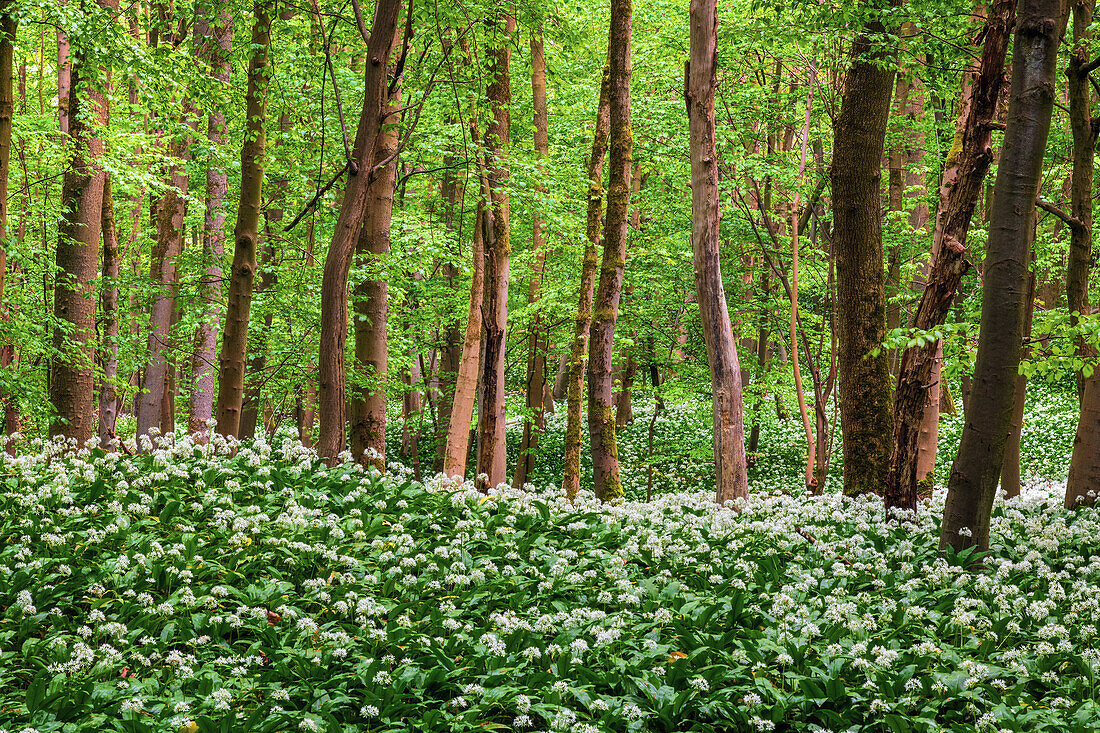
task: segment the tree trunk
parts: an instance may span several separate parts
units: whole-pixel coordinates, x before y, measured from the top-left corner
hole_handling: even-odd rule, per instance
[[[0,318],[5,322],[10,320],[9,307],[5,300],[5,287],[8,273],[9,225],[9,212],[8,197],[13,118],[15,113],[13,68],[14,50],[13,46],[17,29],[17,19],[12,7],[14,0],[0,0]],[[14,360],[14,341],[0,342],[0,370],[12,369]],[[5,389],[0,391],[0,401],[6,414],[12,411],[16,399],[16,395]]]
[[[49,435],[74,439],[81,446],[95,434],[96,427],[93,412],[93,353],[95,337],[94,296],[102,221],[103,173],[99,166],[103,151],[103,142],[92,136],[84,117],[86,105],[101,116],[106,113],[107,103],[102,94],[93,90],[95,68],[79,53],[72,64],[68,110],[70,117],[69,132],[73,148],[72,157],[63,174],[62,191],[62,210],[56,254],[57,277],[54,290],[54,312],[53,347],[58,356],[50,368],[49,396],[54,412]]]
[[[563,488],[570,499],[575,497],[580,487],[580,473],[582,401],[592,314],[599,238],[603,207],[603,171],[610,127],[609,68],[605,66],[596,116],[593,142],[588,164],[587,214],[587,242],[583,256],[579,290],[579,302],[568,363],[567,390],[567,419],[564,440],[564,467]]]
[[[117,438],[115,432],[118,414],[118,391],[114,382],[118,379],[119,294],[118,283],[120,268],[120,257],[109,173],[104,175],[104,183],[101,222],[103,248],[102,267],[103,280],[100,292],[100,300],[103,316],[103,353],[102,358],[103,382],[99,397],[99,422],[98,433],[101,445],[105,447],[113,444]]]
[[[1002,156],[997,173],[983,277],[982,312],[971,405],[949,481],[940,540],[941,547],[988,549],[990,516],[1010,423],[1022,343],[1028,276],[1030,228],[1053,109],[1055,73],[1059,38],[1066,21],[1059,0],[1022,0],[1016,27],[1008,116]]]
[[[152,428],[160,428],[168,379],[172,314],[175,307],[174,290],[178,282],[178,259],[182,255],[187,192],[189,177],[185,168],[189,157],[189,140],[170,145],[169,154],[178,161],[171,166],[167,189],[157,205],[156,240],[151,259],[149,278],[156,288],[150,312],[150,323],[142,392],[138,401],[137,424],[137,436],[147,435]],[[185,102],[185,119],[189,114],[191,105]]]
[[[946,161],[941,184],[939,213],[933,237],[934,262],[912,322],[916,329],[930,330],[944,324],[963,276],[970,267],[965,246],[969,224],[991,162],[991,139],[1004,73],[1004,63],[1013,22],[1015,0],[994,0],[989,7],[980,66],[972,83],[968,85],[957,124],[953,153]],[[886,511],[897,508],[915,511],[918,495],[918,451],[920,431],[928,402],[927,394],[939,362],[936,354],[942,354],[942,345],[933,342],[922,346],[909,347],[901,356],[894,400],[894,416],[885,492]],[[964,376],[964,407],[968,402],[969,393]]]
[[[364,77],[364,98],[343,200],[324,266],[321,299],[321,326],[319,352],[319,389],[318,400],[320,431],[317,449],[320,455],[332,461],[344,449],[346,421],[344,350],[347,337],[347,282],[353,254],[365,219],[370,183],[379,174],[373,170],[376,163],[376,152],[382,137],[384,107],[387,97],[388,62],[392,51],[400,0],[379,0],[375,8]]]
[[[1019,372],[1016,377],[1015,394],[1009,431],[1000,476],[1000,486],[1008,498],[1019,496],[1022,482],[1021,467],[1021,441],[1026,398],[1027,377]],[[1030,338],[1034,313],[1036,272],[1031,269],[1028,279],[1028,291],[1023,330],[1025,340]],[[1031,348],[1025,345],[1023,349],[1023,357],[1027,358]],[[1032,233],[1032,243],[1034,240],[1035,221],[1031,224]],[[1032,267],[1036,264],[1032,254]]]
[[[524,421],[524,429],[513,484],[514,488],[522,488],[534,466],[539,436],[545,429],[545,405],[547,374],[547,352],[549,345],[549,330],[538,307],[545,273],[546,257],[545,223],[536,204],[532,225],[532,251],[535,258],[528,293],[528,302],[535,311],[529,331],[525,394],[528,415]],[[536,202],[546,196],[546,186],[542,179],[545,174],[545,161],[549,155],[546,70],[543,35],[541,24],[533,33],[530,44],[532,64],[532,87],[534,111],[534,143],[540,177],[536,186]]]
[[[692,0],[690,10],[690,59],[685,69],[685,94],[689,123],[692,183],[692,242],[695,275],[701,319],[706,343],[713,395],[713,441],[717,484],[716,501],[720,504],[749,496],[744,443],[741,378],[736,347],[724,291],[719,253],[719,224],[720,220],[718,162],[715,139],[715,119],[714,102],[717,60],[717,0]]]
[[[509,66],[511,53],[508,38],[514,28],[515,19],[508,16],[503,29],[496,25],[496,44],[488,51],[490,82],[486,95],[493,114],[487,127],[483,143],[488,169],[488,191],[493,212],[491,237],[487,231],[484,244],[486,265],[482,314],[484,331],[481,371],[484,394],[478,421],[479,442],[477,463],[478,487],[484,491],[505,481],[504,469],[505,431],[505,350],[510,244],[508,179],[510,174],[506,159],[510,142],[510,117],[509,108],[511,101]]]
[[[446,476],[464,478],[469,449],[470,429],[477,392],[481,339],[481,315],[484,285],[484,272],[483,231],[491,227],[482,223],[489,215],[483,208],[483,203],[479,200],[476,211],[472,237],[471,256],[471,284],[467,319],[463,346],[455,380],[455,389],[447,435],[443,471]]]
[[[267,338],[273,323],[273,315],[269,306],[264,309],[262,321],[248,342],[246,385],[242,400],[241,416],[237,435],[242,439],[255,439],[257,427],[262,424],[260,418],[262,411],[263,389],[267,364]],[[265,232],[262,238],[263,244],[258,263],[259,281],[254,290],[262,305],[264,297],[277,285],[276,262],[276,252],[271,233],[276,230],[271,219],[273,214],[281,220],[284,212],[280,209],[270,209],[280,204],[272,201],[264,213]],[[272,180],[272,188],[278,191],[285,190],[286,181]]]
[[[612,396],[612,375],[613,337],[623,282],[628,234],[628,208],[631,182],[632,162],[631,102],[630,97],[632,0],[612,0],[608,49],[610,134],[609,141],[609,177],[604,234],[604,247],[593,310],[588,370],[588,424],[594,476],[594,491],[601,500],[614,501],[623,495],[619,469]]]
[[[1066,278],[1066,294],[1072,324],[1078,320],[1074,313],[1085,315],[1091,313],[1088,295],[1088,284],[1092,263],[1093,208],[1092,204],[1093,172],[1097,135],[1091,116],[1089,72],[1085,67],[1090,61],[1093,19],[1095,0],[1080,0],[1073,3],[1074,47],[1067,70],[1071,129],[1073,138],[1073,163],[1071,187],[1072,215],[1076,221],[1070,223],[1071,239]],[[1065,497],[1065,508],[1074,508],[1080,503],[1095,505],[1097,491],[1100,486],[1100,370],[1095,370],[1088,376],[1080,375],[1080,411],[1070,464]],[[1083,359],[1095,358],[1096,352],[1081,339],[1078,343],[1078,355]]]
[[[843,437],[844,493],[851,495],[881,491],[889,456],[890,410],[889,370],[885,353],[871,354],[885,338],[884,271],[880,205],[881,162],[895,71],[884,47],[888,42],[887,31],[879,21],[872,21],[852,45],[852,66],[847,73],[840,113],[834,125],[834,154],[831,173],[834,202],[834,240],[837,258],[837,309],[839,332],[840,405]]]
[[[356,256],[361,264],[369,266],[372,275],[355,286],[354,308],[356,315],[353,326],[355,367],[361,379],[367,379],[370,385],[352,389],[349,435],[352,454],[358,461],[373,465],[381,472],[385,472],[386,452],[386,402],[388,293],[384,270],[385,261],[390,251],[392,214],[397,167],[396,154],[398,143],[398,109],[400,105],[400,86],[399,81],[391,83],[392,90],[384,108],[385,123],[380,132],[375,165],[389,161],[376,173],[367,190],[365,216],[356,245]]]
[[[225,324],[223,328],[218,377],[217,432],[226,436],[238,436],[243,402],[250,306],[256,270],[264,168],[266,103],[270,75],[268,71],[271,38],[272,0],[256,0],[255,4],[246,98],[246,131],[241,150],[241,186],[237,218],[234,230],[234,254],[230,272]]]
[[[188,427],[190,433],[202,436],[208,435],[208,421],[212,418],[216,373],[215,366],[223,274],[221,265],[225,241],[225,212],[223,208],[228,191],[226,171],[215,164],[213,159],[207,162],[205,181],[204,219],[202,238],[202,261],[206,263],[205,275],[200,288],[203,312],[196,330],[191,368],[191,408]],[[207,75],[221,84],[228,85],[230,78],[229,58],[232,46],[232,18],[227,5],[219,1],[209,8],[203,3],[196,3],[195,16],[196,55],[206,65]],[[217,109],[210,112],[207,122],[207,142],[213,151],[224,147],[227,141],[227,127],[223,110]]]

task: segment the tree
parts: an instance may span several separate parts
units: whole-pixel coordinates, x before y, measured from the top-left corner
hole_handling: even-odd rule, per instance
[[[478,429],[477,484],[482,491],[505,481],[505,347],[509,269],[511,248],[510,235],[507,152],[510,144],[510,111],[511,93],[509,67],[511,52],[508,39],[515,27],[515,17],[508,16],[502,29],[498,18],[493,27],[496,37],[488,52],[490,66],[487,96],[492,113],[483,140],[487,169],[488,200],[486,205],[492,207],[492,227],[484,232],[485,277],[482,309],[483,327],[481,377],[483,399],[479,410]]]
[[[740,367],[723,285],[719,246],[719,224],[721,213],[719,204],[718,159],[715,141],[714,93],[717,82],[717,0],[693,0],[691,7],[690,59],[685,68],[685,95],[689,121],[692,179],[692,247],[700,313],[706,344],[713,396],[713,440],[716,468],[717,492],[716,500],[720,503],[749,496],[745,456]]]
[[[223,272],[221,265],[225,241],[225,214],[223,207],[228,191],[227,172],[210,160],[205,173],[204,214],[202,233],[202,258],[206,265],[201,291],[205,303],[204,312],[195,332],[191,368],[191,409],[188,428],[192,434],[206,435],[208,421],[213,417],[214,393],[216,378],[215,362],[217,346],[219,311],[217,305],[221,298]],[[230,55],[232,47],[232,20],[227,3],[217,1],[196,3],[195,16],[196,55],[204,65],[210,78],[228,86],[230,78]],[[224,113],[220,105],[208,113],[206,135],[207,143],[215,150],[225,146],[227,141],[227,126]]]
[[[248,72],[248,84],[246,98],[246,134],[241,149],[241,183],[237,218],[234,230],[234,253],[229,280],[226,315],[223,331],[219,362],[217,414],[216,432],[228,436],[237,436],[242,415],[250,308],[257,263],[264,163],[266,105],[269,76],[272,12],[272,0],[256,0]]]
[[[1022,343],[1027,289],[1030,239],[1029,226],[1040,180],[1054,100],[1054,82],[1059,40],[1067,19],[1058,0],[1021,0],[1016,25],[1008,114],[1003,151],[996,179],[983,277],[982,313],[971,405],[949,481],[940,538],[941,547],[959,550],[970,547],[988,549],[990,516],[1010,424]]]
[[[548,328],[537,310],[528,334],[528,354],[525,381],[525,399],[528,416],[524,422],[524,430],[513,483],[514,488],[522,488],[534,466],[539,435],[545,428],[545,412]],[[534,140],[537,157],[542,162],[549,156],[546,67],[542,24],[533,31],[530,43],[532,64],[531,84],[534,107]],[[532,223],[532,251],[534,255],[534,265],[528,291],[528,303],[536,307],[539,302],[546,268],[547,248],[544,230],[546,225],[536,206]],[[540,180],[535,190],[541,197],[546,195],[546,184]],[[540,174],[545,172],[545,166],[540,164]]]
[[[332,460],[344,449],[346,420],[344,352],[347,335],[347,284],[351,261],[365,215],[368,190],[376,171],[375,162],[383,125],[383,108],[387,94],[388,61],[391,54],[400,0],[378,0],[369,37],[364,80],[364,97],[351,159],[348,163],[348,177],[343,200],[323,269],[321,301],[321,329],[319,349],[319,387],[318,400],[320,431],[317,448],[322,457]]]
[[[69,133],[73,146],[72,156],[63,174],[62,193],[63,218],[60,223],[56,255],[57,276],[54,300],[53,350],[56,356],[51,368],[49,396],[55,415],[50,426],[50,436],[64,436],[82,444],[94,435],[93,396],[94,293],[99,255],[104,177],[99,165],[103,150],[102,140],[95,136],[93,129],[97,116],[106,114],[107,103],[101,92],[96,91],[97,67],[87,60],[87,53],[79,46],[71,64],[71,84],[68,97]]]
[[[890,409],[889,369],[885,353],[874,353],[885,338],[885,295],[880,193],[881,164],[896,66],[889,61],[889,33],[880,18],[869,19],[852,45],[851,66],[846,74],[840,112],[834,125],[834,150],[831,171],[834,218],[833,240],[836,253],[839,344],[839,398],[843,438],[844,492],[849,495],[880,492],[889,459]]]
[[[622,292],[628,234],[628,211],[632,166],[632,142],[630,92],[631,70],[631,0],[612,0],[608,49],[609,81],[609,174],[603,252],[594,304],[589,349],[588,378],[588,424],[596,495],[605,501],[619,499],[623,493],[619,468],[613,408],[613,339],[618,308]]]
[[[933,235],[933,264],[912,321],[914,328],[931,331],[945,322],[962,278],[970,267],[965,245],[971,219],[992,160],[991,149],[993,129],[1001,92],[1004,67],[1014,16],[1015,0],[996,0],[988,6],[980,65],[964,92],[953,145],[945,165],[940,188],[940,207]],[[889,461],[884,491],[887,510],[898,508],[915,511],[918,493],[918,449],[921,426],[929,403],[926,395],[937,365],[937,351],[943,349],[934,342],[907,347],[900,359],[893,408],[893,423]]]
[[[605,65],[603,73],[592,144],[587,167],[587,208],[586,245],[583,253],[579,289],[579,301],[577,314],[574,320],[574,333],[567,365],[567,411],[564,441],[564,468],[563,487],[567,497],[574,498],[580,487],[581,430],[582,406],[588,347],[591,325],[601,219],[603,210],[603,171],[610,127],[609,66]]]

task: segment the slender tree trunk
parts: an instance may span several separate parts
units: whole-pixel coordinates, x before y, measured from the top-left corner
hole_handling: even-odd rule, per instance
[[[882,156],[895,70],[886,55],[887,32],[880,22],[872,21],[853,44],[852,52],[853,63],[847,74],[841,110],[834,127],[834,155],[831,173],[834,202],[834,240],[837,257],[840,393],[844,464],[844,492],[849,495],[880,492],[889,459],[890,409],[889,370],[885,353],[871,354],[885,338],[884,266],[879,197]]]
[[[55,414],[50,426],[50,435],[75,439],[80,446],[94,435],[96,428],[93,412],[93,370],[95,286],[102,221],[103,173],[99,166],[103,151],[103,142],[93,136],[85,118],[85,106],[104,116],[108,102],[87,83],[94,81],[95,68],[79,53],[72,64],[68,111],[71,115],[69,131],[73,146],[73,154],[64,172],[62,186],[62,211],[56,255],[57,278],[54,290],[54,313],[53,348],[58,355],[50,370],[49,397]]]
[[[138,400],[137,423],[137,436],[143,436],[161,425],[167,384],[169,379],[171,325],[175,302],[173,294],[178,281],[178,259],[182,255],[187,191],[189,178],[186,167],[189,156],[189,140],[170,145],[169,154],[178,161],[171,166],[168,188],[157,205],[156,240],[150,264],[149,278],[156,288],[151,308],[147,351],[148,355],[144,373],[143,390]],[[185,119],[190,113],[190,104],[185,103]]]
[[[98,433],[101,445],[110,446],[116,439],[115,432],[118,414],[118,391],[115,385],[118,375],[119,300],[118,281],[120,270],[120,257],[111,188],[110,174],[104,174],[104,184],[101,223],[103,246],[102,269],[103,280],[100,293],[100,300],[103,316],[103,355],[102,359],[103,381],[99,397],[99,421]]]
[[[13,119],[15,114],[13,66],[14,50],[13,46],[17,29],[17,18],[12,7],[14,0],[0,0],[0,320],[10,321],[10,310],[5,298],[5,287],[8,279],[9,215],[8,196]],[[14,341],[0,342],[0,369],[8,370],[14,367]],[[17,397],[6,390],[0,390],[0,400],[6,415],[12,411]]]
[[[387,96],[388,61],[392,50],[400,0],[380,0],[376,5],[370,36],[364,80],[364,97],[343,201],[324,266],[321,299],[321,327],[319,351],[319,389],[318,400],[320,427],[318,453],[332,462],[344,448],[346,432],[345,372],[344,356],[347,333],[347,282],[353,253],[365,219],[370,182],[379,174],[374,169],[383,128],[383,111]]]
[[[255,439],[257,427],[262,425],[260,418],[263,407],[263,389],[267,364],[267,338],[273,323],[273,315],[269,307],[263,311],[263,319],[248,342],[246,385],[242,400],[242,406],[238,437],[242,439]],[[266,231],[262,237],[262,247],[258,263],[259,280],[253,292],[262,302],[277,284],[276,263],[276,251],[271,235],[275,228],[270,218],[275,213],[281,221],[283,214],[282,209],[268,209],[264,214]],[[272,180],[272,188],[277,191],[285,190],[286,181]],[[269,206],[277,206],[280,204],[272,202]]]
[[[609,137],[609,176],[602,262],[593,309],[588,370],[588,423],[596,496],[605,501],[617,500],[623,493],[619,468],[612,399],[613,337],[622,290],[628,234],[628,208],[631,182],[632,160],[631,103],[630,97],[632,0],[612,0],[608,51],[610,132]]]
[[[71,91],[74,81],[72,77],[73,65],[70,55],[70,45],[68,35],[59,28],[56,35],[57,44],[58,86],[58,113],[60,130],[63,135],[71,134],[70,118],[73,112],[71,98]],[[67,0],[61,0],[61,4],[65,4]]]
[[[471,283],[468,312],[463,346],[455,380],[455,390],[447,436],[443,473],[448,476],[464,478],[469,449],[470,429],[477,392],[482,327],[481,318],[484,284],[484,272],[483,231],[491,227],[482,223],[490,216],[479,199],[476,211],[472,237],[471,256]]]
[[[970,267],[965,244],[970,221],[992,159],[991,150],[992,135],[1004,73],[1004,64],[1014,16],[1015,0],[995,0],[989,5],[980,65],[975,78],[967,87],[956,128],[956,138],[942,176],[939,213],[933,237],[934,262],[912,322],[916,329],[929,330],[944,324],[963,276]],[[887,510],[895,508],[915,510],[918,496],[918,451],[920,431],[928,401],[926,394],[932,382],[942,345],[930,344],[908,348],[901,356],[893,406],[894,416],[885,492]],[[969,395],[964,377],[964,406]]]
[[[567,391],[567,417],[564,441],[564,469],[563,488],[570,499],[575,498],[580,486],[581,429],[583,392],[592,315],[600,227],[603,211],[603,172],[610,127],[609,67],[605,66],[596,116],[593,142],[588,164],[587,214],[587,241],[583,256],[579,289],[579,302],[568,364]]]
[[[529,304],[536,309],[529,331],[527,368],[525,381],[526,403],[528,415],[525,419],[520,451],[513,482],[513,487],[522,488],[534,466],[539,436],[545,429],[545,406],[549,331],[538,308],[546,266],[545,224],[536,205],[533,218],[532,247],[534,261],[528,294]],[[549,155],[546,68],[542,25],[532,33],[531,43],[532,75],[531,79],[534,108],[534,145],[541,175],[545,175],[545,160]],[[541,177],[535,188],[538,198],[546,197],[546,186]]]
[[[1002,158],[998,168],[983,276],[982,313],[971,406],[961,438],[959,450],[951,471],[940,539],[941,546],[959,550],[968,547],[988,548],[990,515],[1008,434],[1022,344],[1028,275],[1029,226],[1041,175],[1054,100],[1054,88],[1058,43],[1066,19],[1059,0],[1021,0],[1016,27],[1008,116]]]
[[[206,263],[205,275],[200,288],[203,305],[203,314],[196,329],[191,368],[191,407],[188,428],[192,434],[204,436],[208,433],[208,421],[213,417],[214,391],[217,376],[215,366],[223,275],[221,265],[225,241],[225,212],[223,207],[228,191],[226,170],[214,164],[215,155],[207,164],[205,182],[204,220],[202,238],[202,261]],[[227,4],[218,0],[211,7],[202,2],[196,3],[195,28],[197,55],[206,66],[207,74],[214,80],[228,86],[230,78],[229,58],[232,46],[232,20]],[[227,125],[222,109],[215,109],[207,116],[207,144],[214,150],[224,147],[227,141]]]
[[[271,38],[272,0],[256,0],[255,4],[246,98],[246,137],[241,149],[241,164],[242,176],[237,218],[234,230],[234,254],[229,279],[226,315],[221,341],[216,416],[218,433],[227,436],[238,436],[243,405],[249,319],[253,287],[256,272],[264,169],[266,101],[270,75],[268,71]]]
[[[1021,440],[1026,399],[1027,377],[1019,372],[1016,377],[1015,394],[1009,431],[1000,476],[1000,486],[1008,498],[1019,496],[1022,482],[1021,461]],[[1034,313],[1035,297],[1035,270],[1031,269],[1028,279],[1028,291],[1023,330],[1025,340],[1030,338]],[[1025,345],[1023,349],[1023,358],[1027,358],[1031,348]],[[1034,239],[1035,223],[1033,218],[1032,226],[1032,243]],[[1032,258],[1032,269],[1035,264],[1034,252]]]
[[[391,84],[393,90],[384,109],[386,123],[381,131],[375,160],[377,164],[390,160],[376,175],[368,187],[365,218],[356,245],[356,257],[371,268],[371,276],[357,284],[355,290],[354,349],[357,373],[370,382],[370,386],[353,388],[350,427],[350,443],[353,456],[384,471],[386,458],[386,405],[385,382],[387,375],[387,322],[388,318],[387,285],[383,268],[390,251],[392,214],[397,167],[396,154],[398,143],[398,109],[400,105],[400,82]]]
[[[718,161],[715,139],[714,95],[717,82],[717,0],[692,0],[690,10],[690,59],[685,69],[685,94],[688,112],[692,177],[692,241],[695,277],[713,390],[713,439],[717,484],[716,500],[719,504],[748,497],[747,467],[745,458],[740,367],[723,285],[719,249],[719,223],[721,215],[719,201]]]
[[[1071,187],[1072,215],[1076,222],[1070,222],[1071,239],[1066,278],[1066,295],[1072,323],[1078,319],[1073,313],[1090,314],[1091,310],[1088,294],[1088,283],[1092,262],[1092,242],[1094,219],[1092,201],[1094,160],[1097,141],[1097,129],[1091,116],[1089,69],[1095,0],[1079,0],[1073,4],[1074,47],[1067,70],[1071,129],[1073,138],[1073,163]],[[1095,505],[1097,491],[1100,486],[1100,370],[1094,370],[1089,376],[1080,376],[1080,410],[1069,470],[1065,498],[1065,508],[1074,508],[1080,503]],[[1078,354],[1083,358],[1095,358],[1096,352],[1081,339],[1078,343]]]
[[[489,51],[490,81],[486,96],[493,111],[483,142],[488,170],[488,189],[493,212],[491,237],[487,232],[485,239],[485,278],[482,314],[484,331],[481,371],[484,397],[479,414],[478,427],[479,439],[477,465],[478,487],[484,491],[505,481],[505,407],[504,394],[508,283],[510,252],[509,199],[507,184],[510,174],[506,158],[510,142],[510,108],[511,98],[509,67],[511,53],[508,39],[515,26],[514,17],[507,17],[503,31],[497,24],[495,44]]]

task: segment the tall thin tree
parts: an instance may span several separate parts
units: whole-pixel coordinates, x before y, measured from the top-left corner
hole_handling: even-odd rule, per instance
[[[1016,25],[1009,103],[1003,151],[996,178],[983,276],[982,312],[970,405],[957,456],[951,470],[940,538],[941,547],[986,549],[989,545],[990,517],[1010,424],[1022,344],[1028,278],[1030,229],[1053,110],[1057,53],[1066,18],[1061,0],[1021,0]]]
[[[692,0],[690,7],[690,55],[685,70],[685,93],[688,115],[692,181],[692,242],[696,286],[712,384],[713,445],[715,457],[718,503],[748,497],[747,467],[745,459],[741,377],[736,346],[723,285],[719,247],[719,224],[721,216],[719,201],[718,158],[715,139],[715,90],[717,83],[717,0]]]
[[[589,348],[588,379],[588,424],[594,475],[594,487],[596,495],[607,502],[621,497],[623,492],[619,468],[613,407],[613,337],[623,282],[628,234],[628,212],[632,167],[632,141],[630,96],[632,0],[612,0],[608,48],[610,133],[609,172],[603,253],[594,305]]]

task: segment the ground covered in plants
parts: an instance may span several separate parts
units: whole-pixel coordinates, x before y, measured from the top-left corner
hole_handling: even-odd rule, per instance
[[[633,731],[1091,731],[1100,719],[1100,511],[1063,512],[1059,484],[1033,480],[1021,498],[996,504],[993,548],[979,572],[935,551],[940,495],[923,506],[916,524],[887,523],[874,500],[799,496],[767,481],[739,511],[713,506],[709,490],[663,491],[652,501],[601,507],[589,494],[569,505],[556,489],[479,494],[468,485],[415,480],[403,469],[380,477],[348,464],[328,470],[290,437],[250,445],[231,455],[222,441],[200,447],[185,439],[136,457],[98,451],[67,457],[48,444],[0,466],[0,731],[396,731],[400,730]]]

